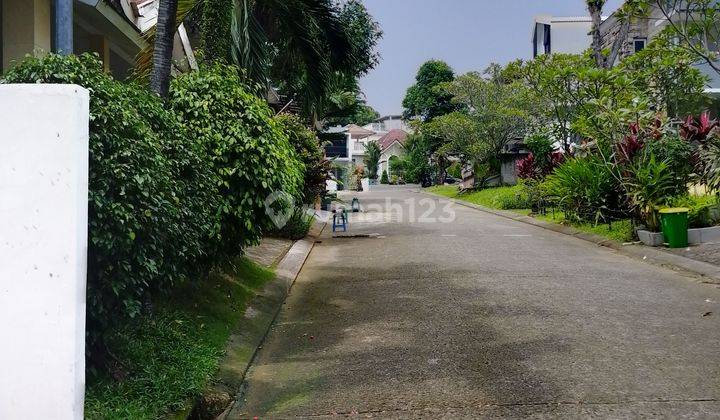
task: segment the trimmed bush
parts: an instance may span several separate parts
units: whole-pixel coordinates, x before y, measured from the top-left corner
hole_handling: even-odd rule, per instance
[[[315,132],[306,127],[297,116],[285,114],[281,114],[276,118],[282,126],[297,154],[305,167],[304,183],[302,189],[304,204],[314,204],[317,198],[323,196],[326,190],[326,184],[331,168],[331,164],[330,160],[325,158],[325,153]]]
[[[380,181],[381,184],[389,184],[389,179],[388,174],[386,170],[383,170]]]
[[[230,256],[237,254],[244,247],[258,243],[264,232],[275,228],[271,218],[266,213],[266,199],[279,198],[287,194],[298,202],[302,199],[302,190],[304,166],[298,157],[280,123],[273,118],[273,112],[261,98],[254,96],[244,83],[238,70],[232,66],[216,65],[209,69],[180,76],[173,81],[170,93],[169,104],[187,130],[187,135],[200,141],[206,149],[207,160],[206,165],[212,167],[222,199],[216,222],[219,229],[219,239],[214,250],[216,254]],[[275,211],[289,204],[284,200],[276,200],[272,206]]]
[[[221,258],[238,254],[243,247],[257,242],[265,229],[275,227],[265,210],[265,198],[280,190],[300,200],[304,167],[283,130],[264,101],[252,95],[235,70],[220,66],[178,78],[173,82],[169,107],[158,97],[140,86],[116,81],[104,73],[97,57],[90,55],[63,57],[50,54],[44,58],[28,58],[6,74],[3,83],[75,83],[90,90],[89,225],[87,312],[90,351],[102,353],[103,332],[126,316],[136,316],[152,293],[169,291],[188,278],[202,276]],[[280,200],[273,207],[287,205],[286,200]]]
[[[179,120],[164,108],[162,101],[150,92],[135,85],[117,82],[103,72],[101,64],[96,57],[90,55],[62,57],[48,54],[44,59],[29,58],[5,74],[5,83],[68,83],[80,85],[90,89],[89,214],[88,286],[87,297],[89,330],[97,332],[107,326],[111,319],[123,314],[134,316],[140,312],[143,296],[151,290],[166,290],[196,271],[198,261],[208,261],[204,243],[214,230],[211,216],[215,209],[212,176],[201,163],[206,159],[192,136],[187,136]]]

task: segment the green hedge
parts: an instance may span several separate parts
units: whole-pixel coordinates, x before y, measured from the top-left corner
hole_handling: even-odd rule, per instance
[[[44,58],[29,58],[6,74],[2,83],[73,83],[89,88],[91,95],[90,106],[88,304],[87,312],[90,344],[101,342],[99,333],[124,315],[135,316],[141,311],[143,301],[153,293],[169,291],[185,279],[200,276],[221,257],[237,253],[244,247],[258,241],[264,229],[272,225],[265,212],[264,199],[278,189],[299,198],[304,168],[285,134],[264,101],[250,94],[237,72],[228,67],[217,67],[178,78],[173,82],[169,107],[143,87],[114,80],[103,72],[97,57],[90,55],[64,57],[49,55]]]
[[[243,82],[239,71],[232,66],[216,65],[207,70],[184,75],[174,80],[170,94],[169,103],[188,131],[187,135],[200,141],[207,149],[208,165],[212,166],[223,200],[219,209],[220,247],[215,250],[229,256],[237,254],[243,247],[258,243],[264,230],[274,229],[273,221],[266,214],[265,201],[273,193],[283,191],[297,200],[302,199],[302,184],[305,169],[281,124],[273,118],[274,114],[264,100],[253,95]],[[276,206],[283,206],[288,203],[278,202]]]
[[[324,149],[321,146],[320,141],[316,133],[308,128],[301,121],[297,116],[285,114],[281,114],[276,118],[282,125],[297,153],[299,158],[305,166],[304,178],[302,192],[304,204],[311,205],[315,203],[316,199],[324,194],[326,190],[326,181],[331,168],[331,161],[325,157]]]

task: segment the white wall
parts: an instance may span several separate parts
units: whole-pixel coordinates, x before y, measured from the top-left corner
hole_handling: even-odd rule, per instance
[[[589,33],[591,26],[591,22],[573,22],[553,21],[551,29],[551,53],[562,53],[579,54],[590,48],[592,39]]]
[[[83,415],[84,387],[85,303],[87,256],[88,156],[89,91],[74,85],[0,85],[0,236],[0,398],[0,419],[81,419]]]

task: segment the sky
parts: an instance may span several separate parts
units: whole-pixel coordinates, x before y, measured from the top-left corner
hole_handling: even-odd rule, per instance
[[[414,83],[414,77],[420,65],[430,59],[445,60],[459,75],[471,71],[481,71],[494,62],[502,64],[520,58],[532,58],[531,34],[533,18],[537,15],[546,14],[558,16],[586,16],[585,0],[364,0],[364,4],[380,25],[384,33],[378,47],[381,58],[380,64],[369,74],[361,80],[361,87],[370,105],[383,115],[402,113],[402,100],[408,87]],[[608,15],[620,5],[622,0],[608,0],[603,14]]]

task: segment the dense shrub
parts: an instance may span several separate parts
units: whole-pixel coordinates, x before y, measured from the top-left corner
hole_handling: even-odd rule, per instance
[[[592,157],[570,159],[561,165],[550,175],[546,179],[543,185],[549,199],[566,213],[569,218],[578,221],[591,221],[595,222],[613,217],[615,212],[622,207],[618,200],[617,185],[609,168],[602,160]]]
[[[301,190],[305,204],[313,204],[317,198],[323,195],[326,190],[326,182],[328,178],[330,170],[330,160],[325,158],[325,153],[316,134],[302,123],[298,117],[291,115],[283,114],[276,117],[285,132],[289,137],[290,144],[294,147],[299,158],[305,166],[303,186]]]
[[[659,231],[660,223],[658,211],[660,207],[666,205],[678,191],[677,180],[666,162],[658,159],[652,153],[642,153],[629,167],[630,175],[624,180],[623,185],[629,200],[629,204],[639,220],[651,231]],[[680,184],[681,189],[686,190],[686,185]]]
[[[90,89],[89,199],[88,302],[88,327],[93,332],[107,326],[110,320],[124,314],[133,315],[139,312],[143,296],[147,291],[167,289],[193,272],[208,259],[204,244],[214,234],[213,215],[216,206],[213,177],[204,164],[205,156],[195,137],[186,135],[183,127],[173,114],[165,110],[159,98],[140,87],[116,81],[104,73],[97,58],[89,55],[64,57],[50,55],[42,59],[29,58],[5,74],[5,83],[74,83]]]
[[[238,70],[232,66],[216,65],[209,69],[184,75],[175,79],[172,85],[169,101],[170,105],[186,128],[188,136],[198,139],[207,149],[207,165],[211,166],[217,179],[222,200],[217,221],[221,239],[215,252],[229,256],[237,253],[244,247],[258,242],[263,232],[275,228],[272,219],[266,212],[266,200],[279,212],[278,206],[288,206],[286,200],[271,200],[290,194],[296,201],[301,199],[304,168],[281,125],[273,117],[272,111],[264,101],[250,93],[250,89],[244,84]]]
[[[273,236],[295,240],[303,239],[308,233],[314,221],[314,218],[312,210],[309,211],[301,207],[296,207],[294,210],[292,215],[287,222],[282,227],[269,232],[271,236]]]
[[[383,170],[380,181],[381,184],[389,184],[389,179],[388,174],[386,170]]]

